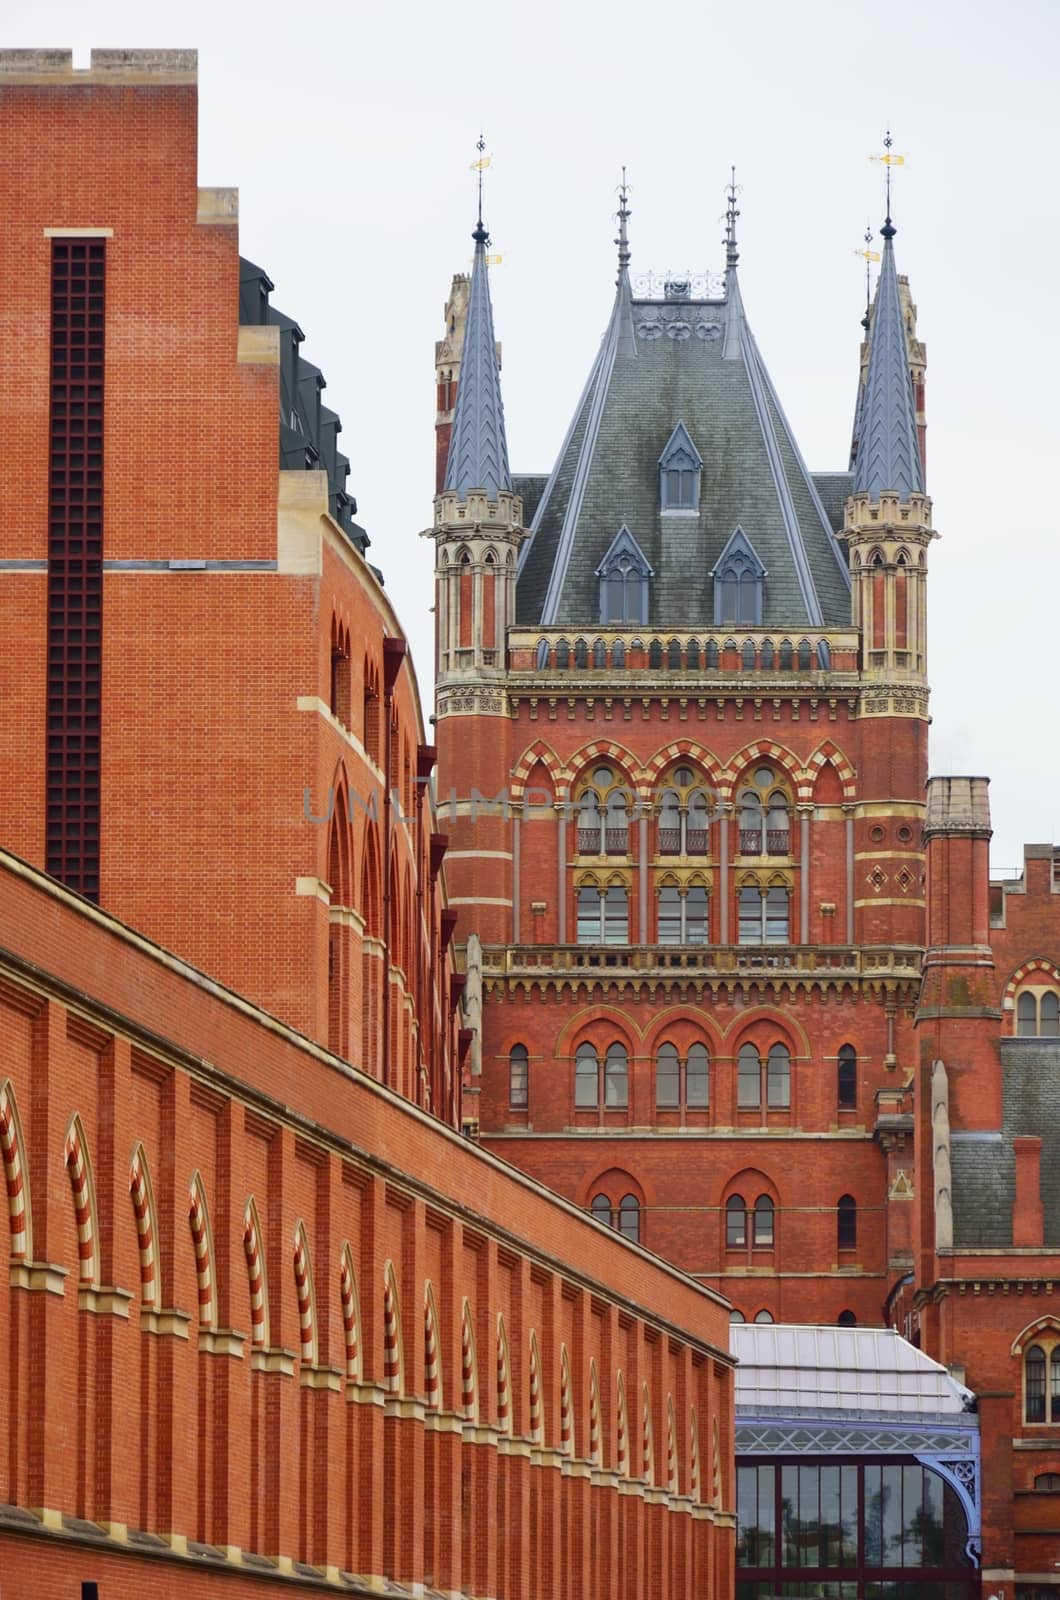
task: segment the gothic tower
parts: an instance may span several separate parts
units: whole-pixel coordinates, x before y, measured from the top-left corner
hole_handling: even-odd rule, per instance
[[[471,1085],[483,1139],[496,1151],[728,1295],[744,1318],[874,1322],[912,1259],[912,1030],[924,941],[922,830],[927,731],[925,553],[931,535],[911,363],[922,391],[922,360],[900,292],[889,229],[863,369],[851,470],[810,472],[753,335],[740,291],[734,188],[729,200],[724,279],[630,278],[629,207],[621,191],[616,290],[603,340],[550,474],[508,476],[482,231],[478,231],[445,486],[436,503],[439,768],[459,944],[465,948],[480,1077]],[[509,559],[517,559],[515,586],[495,587]],[[487,813],[474,794],[506,799]]]

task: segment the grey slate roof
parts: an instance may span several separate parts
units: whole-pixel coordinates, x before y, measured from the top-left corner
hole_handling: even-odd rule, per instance
[[[1012,1211],[1015,1188],[1014,1136],[1034,1135],[1041,1136],[1041,1189],[1045,1246],[1060,1250],[1060,1039],[1004,1038],[1000,1044],[1003,1079],[1003,1126],[1000,1137],[961,1138],[959,1134],[951,1136],[951,1169],[953,1184],[954,1244],[959,1247],[1004,1247],[1012,1245]]]
[[[769,574],[764,587],[763,624],[790,631],[808,625],[849,625],[849,571],[744,316],[734,269],[723,300],[632,300],[627,275],[621,272],[611,320],[523,548],[517,591],[517,617],[522,624],[597,625],[599,615],[598,566],[621,525],[627,524],[652,568],[649,628],[711,627],[714,611],[711,572],[737,524],[742,527]],[[659,456],[680,421],[703,460],[698,514],[664,513],[660,509]]]
[[[466,326],[457,391],[457,399],[444,487],[465,497],[471,489],[483,490],[494,500],[500,490],[512,491],[486,262],[487,235],[480,221],[473,235],[476,246],[470,286]]]
[[[904,501],[912,492],[924,492],[924,477],[916,425],[916,416],[905,329],[902,317],[893,247],[894,228],[889,217],[883,227],[884,248],[871,325],[869,359],[864,388],[859,392],[855,421],[854,491],[876,498],[885,491],[897,492]]]

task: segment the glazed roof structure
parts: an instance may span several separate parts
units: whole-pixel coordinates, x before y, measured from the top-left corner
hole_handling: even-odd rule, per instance
[[[730,1349],[738,1359],[735,1396],[737,1412],[805,1411],[818,1415],[846,1413],[890,1415],[901,1414],[958,1415],[968,1410],[973,1395],[942,1366],[891,1329],[750,1323],[731,1326]]]

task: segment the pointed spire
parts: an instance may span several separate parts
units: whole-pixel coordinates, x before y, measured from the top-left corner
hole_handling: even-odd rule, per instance
[[[740,214],[736,204],[738,191],[735,182],[735,167],[732,166],[730,176],[730,184],[727,191],[726,228],[725,238],[726,256],[726,277],[735,272],[739,259],[739,254],[736,235],[736,222]]]
[[[726,319],[722,359],[735,360],[741,357],[745,317],[737,274],[739,255],[736,233],[736,221],[740,214],[736,204],[738,190],[735,181],[735,168],[731,167],[730,185],[727,189],[726,225],[724,241],[726,254],[725,277]]]
[[[616,355],[635,358],[637,354],[632,312],[632,294],[629,273],[630,250],[628,234],[628,222],[631,212],[628,202],[629,190],[624,165],[619,189],[618,235],[614,242],[618,248],[618,274],[616,280],[616,297],[611,320],[605,341],[613,340]]]
[[[489,236],[482,219],[482,175],[484,140],[479,136],[479,211],[477,224],[472,234],[475,246],[465,333],[457,390],[457,399],[444,488],[465,498],[471,489],[484,490],[491,501],[502,491],[512,491],[488,279],[487,254]]]
[[[917,434],[915,405],[893,247],[896,230],[890,217],[889,168],[887,217],[881,229],[884,244],[871,330],[868,366],[863,394],[860,401],[854,491],[876,497],[885,492],[897,493],[902,500],[924,491],[924,476]]]
[[[619,233],[614,242],[618,248],[618,275],[615,286],[621,286],[623,276],[627,275],[631,255],[628,237],[628,220],[631,214],[628,202],[628,187],[626,175],[626,168],[623,164],[621,183],[619,189],[620,204],[617,215],[619,226]]]

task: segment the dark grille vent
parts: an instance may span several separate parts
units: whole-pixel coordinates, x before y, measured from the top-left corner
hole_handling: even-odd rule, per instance
[[[52,283],[48,610],[46,863],[48,872],[85,896],[98,900],[99,882],[104,324],[105,243],[94,239],[53,240]]]

